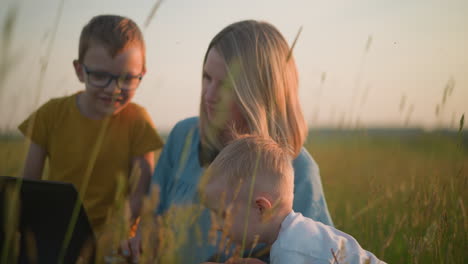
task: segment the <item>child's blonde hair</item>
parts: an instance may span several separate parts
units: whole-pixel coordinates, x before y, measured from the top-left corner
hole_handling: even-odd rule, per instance
[[[250,190],[251,184],[254,184],[254,193],[268,196],[274,202],[278,202],[291,207],[293,202],[294,174],[292,163],[291,151],[275,142],[273,139],[254,135],[235,135],[236,138],[232,141],[222,150],[209,167],[209,182],[214,182],[219,180],[228,185],[228,188],[232,187],[231,191],[235,191],[241,183],[240,192],[244,192]],[[256,182],[252,183],[253,179]]]
[[[204,58],[204,65],[210,49],[215,49],[225,61],[228,73],[227,82],[231,84],[236,102],[240,109],[248,127],[238,133],[255,133],[265,137],[270,137],[281,145],[287,145],[291,147],[294,158],[298,155],[307,135],[307,127],[303,116],[298,97],[298,76],[295,61],[287,42],[279,31],[269,23],[252,20],[246,20],[229,25],[216,35],[209,45]],[[212,123],[208,121],[203,94],[200,106],[200,116],[202,149],[212,157],[211,152],[218,153],[227,142],[222,142],[219,136],[211,131],[216,130]]]
[[[92,44],[93,43],[97,43],[105,46],[112,57],[113,57],[124,50],[132,46],[136,46],[140,48],[143,56],[143,71],[146,71],[146,64],[145,45],[142,32],[134,21],[128,18],[116,15],[100,15],[92,18],[82,30],[79,42],[79,48],[78,61],[82,64],[87,51]]]

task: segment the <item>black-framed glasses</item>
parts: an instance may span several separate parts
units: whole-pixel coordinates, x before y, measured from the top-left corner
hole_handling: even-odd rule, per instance
[[[90,70],[84,63],[82,65],[88,77],[87,79],[90,84],[96,87],[100,88],[104,88],[108,86],[113,80],[116,80],[117,85],[119,89],[126,90],[135,90],[139,85],[141,81],[143,76],[142,74],[138,75],[116,75],[103,71],[96,71]]]

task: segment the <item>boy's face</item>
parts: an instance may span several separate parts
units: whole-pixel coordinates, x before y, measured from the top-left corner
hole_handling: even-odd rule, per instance
[[[144,69],[143,51],[139,46],[135,45],[128,48],[119,53],[114,57],[111,56],[105,46],[94,41],[90,46],[85,55],[82,63],[74,61],[75,70],[80,82],[85,83],[86,88],[84,94],[86,98],[84,106],[88,112],[95,116],[101,117],[118,113],[130,102],[134,95],[136,87],[133,85],[125,85],[128,83],[139,84],[139,77],[144,75],[143,69]],[[119,76],[119,78],[115,78],[105,87],[94,85],[101,81],[109,78],[109,76]]]
[[[260,232],[261,216],[261,212],[255,205],[255,201],[248,201],[248,196],[246,190],[248,186],[241,186],[238,195],[233,194],[237,186],[231,186],[217,182],[219,183],[210,183],[205,186],[204,197],[204,205],[209,208],[214,215],[217,223],[212,223],[218,231],[222,231],[236,244],[241,245],[243,240],[245,230],[245,226],[247,223],[246,240],[246,246],[249,247],[254,243],[255,237]],[[250,208],[250,213],[247,212]]]

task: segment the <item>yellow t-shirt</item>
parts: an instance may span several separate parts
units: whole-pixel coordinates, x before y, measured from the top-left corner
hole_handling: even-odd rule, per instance
[[[77,94],[70,96],[52,99],[42,106],[19,126],[21,132],[46,150],[49,161],[49,180],[68,182],[73,183],[78,191],[82,190],[85,173],[90,163],[90,158],[97,142],[99,132],[105,120],[92,120],[82,115],[77,107]],[[163,143],[145,109],[134,103],[130,103],[117,114],[111,117],[92,171],[83,201],[88,216],[95,231],[99,231],[106,220],[108,210],[114,202],[117,189],[119,174],[126,177],[130,174],[132,158],[163,147]],[[34,128],[28,130],[29,125],[35,114]]]

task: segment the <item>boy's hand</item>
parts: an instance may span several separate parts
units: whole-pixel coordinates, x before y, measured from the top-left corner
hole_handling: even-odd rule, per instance
[[[121,242],[120,253],[121,251],[122,256],[126,258],[130,263],[138,263],[142,249],[141,244],[141,236],[140,232],[136,232],[135,236],[127,240]]]

